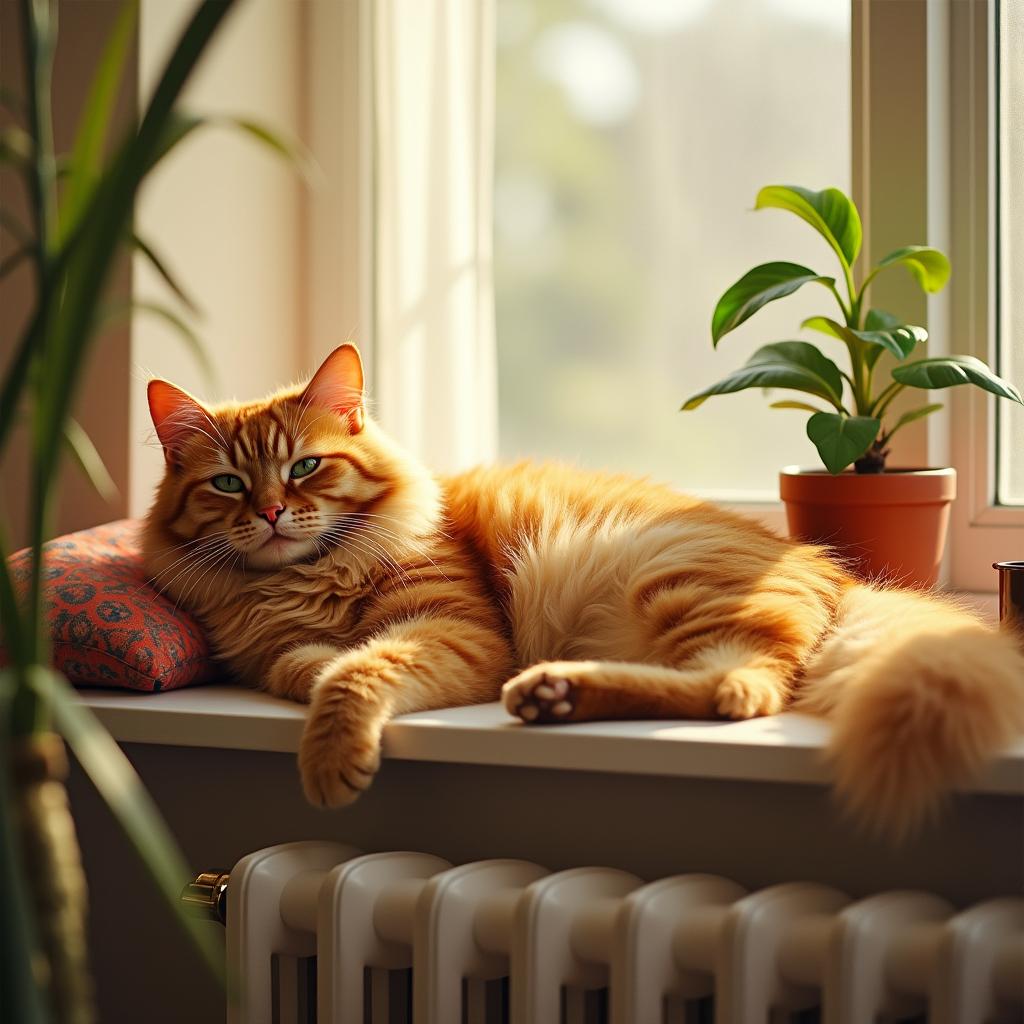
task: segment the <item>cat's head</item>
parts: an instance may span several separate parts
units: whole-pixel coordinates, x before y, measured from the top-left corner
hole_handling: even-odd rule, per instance
[[[218,568],[218,572],[272,570],[325,557],[345,558],[366,568],[379,554],[383,559],[432,530],[438,515],[437,487],[431,476],[387,439],[366,415],[362,363],[356,346],[346,343],[330,355],[305,387],[293,387],[261,401],[207,405],[164,380],[151,380],[148,389],[149,408],[165,457],[165,472],[147,522],[147,536],[159,535],[162,548],[147,538],[147,559],[157,569],[161,550]]]

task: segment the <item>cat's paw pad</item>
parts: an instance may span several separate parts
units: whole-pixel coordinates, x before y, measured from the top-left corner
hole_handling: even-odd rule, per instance
[[[504,685],[502,697],[506,710],[526,723],[547,723],[571,720],[575,707],[574,685],[569,679],[539,668],[528,670]]]
[[[379,748],[373,745],[358,742],[351,736],[342,735],[324,736],[312,734],[308,728],[300,744],[299,765],[304,794],[310,803],[323,808],[338,808],[352,804],[371,783],[378,769],[380,760]]]
[[[735,720],[742,720],[776,713],[781,710],[783,701],[777,681],[756,669],[740,669],[730,673],[718,686],[715,695],[716,710],[722,717]]]

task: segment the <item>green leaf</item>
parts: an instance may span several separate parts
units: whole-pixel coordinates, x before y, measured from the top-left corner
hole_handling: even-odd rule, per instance
[[[160,277],[181,302],[194,314],[199,314],[197,305],[181,286],[168,268],[165,261],[160,257],[151,245],[136,233],[131,236],[133,245],[140,251]]]
[[[201,339],[184,318],[168,306],[149,300],[134,300],[114,303],[100,310],[97,326],[101,329],[109,327],[128,318],[133,313],[142,313],[157,318],[176,331],[189,349],[199,365],[205,381],[213,390],[218,390],[217,372]]]
[[[942,289],[949,279],[951,268],[948,258],[938,249],[917,245],[897,249],[882,258],[867,279],[872,279],[878,272],[890,266],[903,265],[910,271],[925,292],[933,293]]]
[[[139,300],[131,304],[135,311],[146,313],[162,320],[176,331],[189,349],[196,360],[207,384],[214,390],[218,390],[216,369],[201,339],[183,318],[166,306],[155,302]]]
[[[868,310],[865,316],[864,327],[866,331],[888,330],[902,325],[902,319],[892,314],[880,309],[873,308]]]
[[[834,285],[834,278],[821,276],[808,268],[787,262],[775,262],[755,267],[730,287],[720,299],[714,311],[712,323],[712,337],[715,345],[727,333],[733,330],[769,302],[789,295],[807,283],[816,282],[829,286]]]
[[[288,138],[266,125],[248,118],[225,115],[200,116],[174,111],[168,121],[153,160],[154,164],[160,161],[176,146],[195,130],[206,127],[223,127],[239,131],[271,149],[291,163],[308,182],[323,178],[322,172],[310,152],[299,141]]]
[[[68,177],[60,212],[61,238],[66,238],[80,217],[103,169],[104,154],[110,123],[116,103],[125,60],[134,40],[139,0],[130,0],[122,6],[98,64],[84,105],[74,146],[71,154]]]
[[[878,435],[881,420],[865,417],[853,417],[843,414],[820,412],[810,418],[807,424],[807,435],[816,447],[825,466],[832,475],[838,474],[864,454]]]
[[[927,341],[928,335],[927,330],[922,327],[913,325],[902,325],[898,327],[882,330],[866,331],[850,331],[854,336],[871,345],[877,346],[888,351],[898,359],[905,359],[913,350],[917,344]]]
[[[771,403],[769,408],[778,409],[788,409],[805,411],[813,413],[817,413],[822,411],[817,407],[803,402],[792,400],[785,400]]]
[[[773,362],[766,355],[762,361],[748,364],[734,371],[720,381],[688,399],[681,408],[684,412],[698,408],[706,399],[715,395],[731,393],[752,388],[785,388],[814,395],[836,405],[837,400],[829,383],[813,370],[794,361],[778,356]]]
[[[924,406],[907,412],[902,415],[891,429],[886,433],[886,441],[902,427],[910,423],[922,418],[943,408],[941,402]]]
[[[207,119],[208,123],[235,129],[249,136],[276,152],[294,166],[300,175],[309,182],[322,178],[322,171],[309,150],[296,139],[287,137],[269,126],[247,118],[218,115]]]
[[[823,355],[816,346],[804,341],[793,340],[773,343],[760,347],[747,361],[746,366],[760,365],[767,363],[772,364],[784,361],[811,372],[825,387],[830,401],[837,405],[841,403],[843,388],[841,372],[834,362]]]
[[[830,318],[822,316],[813,316],[802,321],[801,327],[815,330],[841,340],[845,340],[847,328]]]
[[[786,210],[795,214],[813,227],[823,236],[848,268],[854,263],[860,250],[862,239],[862,228],[859,214],[853,202],[840,190],[833,188],[815,191],[796,186],[775,185],[763,188],[758,192],[755,209],[774,208]]]
[[[927,331],[922,327],[894,322],[891,326],[868,330],[855,330],[826,317],[816,316],[803,321],[801,327],[810,328],[848,342],[854,339],[890,352],[898,359],[902,360],[912,352],[917,343],[926,341],[928,336]],[[877,359],[881,352],[876,352],[868,359],[871,366]]]
[[[81,766],[114,816],[178,922],[200,952],[214,976],[223,981],[224,971],[222,946],[209,930],[183,914],[178,895],[192,875],[174,838],[128,759],[95,716],[78,698],[61,675],[40,666],[29,668],[31,683],[43,700],[52,708],[59,731],[63,734]]]
[[[10,125],[0,130],[0,164],[11,164],[17,166],[28,166],[33,158],[33,145],[31,136],[17,125]]]
[[[938,389],[966,384],[972,384],[999,397],[1003,397],[1024,405],[1024,399],[1017,387],[994,374],[981,360],[971,356],[952,355],[925,359],[893,368],[892,375],[895,380],[904,385],[924,389]]]
[[[88,434],[77,421],[69,417],[65,424],[65,438],[76,461],[99,495],[108,502],[113,502],[118,495],[119,491],[103,460]]]

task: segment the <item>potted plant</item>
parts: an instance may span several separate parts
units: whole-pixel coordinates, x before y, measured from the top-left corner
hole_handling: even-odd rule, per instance
[[[908,424],[942,408],[930,402],[893,417],[891,402],[907,388],[927,390],[970,384],[1024,405],[1020,391],[973,356],[918,357],[916,349],[928,339],[927,330],[868,304],[868,292],[876,276],[892,267],[905,266],[926,293],[941,291],[950,276],[950,262],[940,250],[920,245],[902,247],[886,255],[857,282],[853,271],[862,243],[861,219],[854,203],[837,188],[815,191],[795,186],[771,185],[758,192],[755,209],[778,208],[799,216],[823,236],[838,260],[843,281],[789,261],[757,265],[730,287],[718,301],[711,321],[713,346],[769,302],[788,296],[806,284],[817,284],[829,292],[841,316],[812,316],[800,324],[844,345],[849,369],[842,369],[815,344],[802,340],[783,340],[761,346],[740,369],[688,399],[681,409],[694,410],[709,397],[757,387],[788,389],[809,398],[777,400],[770,407],[808,412],[807,433],[821,457],[825,470],[788,467],[781,471],[780,488],[791,535],[799,539],[835,544],[863,575],[892,577],[906,584],[929,586],[936,581],[955,484],[954,469],[888,468],[891,439]],[[877,363],[888,352],[897,362],[883,374]]]
[[[50,83],[57,36],[57,5],[50,0],[22,0],[20,7],[25,84],[21,94],[0,94],[12,118],[0,127],[0,162],[20,177],[29,199],[30,223],[24,224],[1,202],[0,223],[21,244],[0,262],[0,281],[24,260],[35,268],[31,312],[0,378],[0,455],[5,454],[18,419],[28,420],[33,473],[27,495],[32,553],[27,600],[18,600],[7,559],[8,549],[0,520],[0,645],[7,651],[0,673],[0,1020],[15,1022],[72,1021],[86,1024],[96,1016],[86,955],[84,875],[64,783],[66,742],[134,847],[140,861],[216,976],[222,976],[223,952],[216,941],[183,914],[177,896],[192,872],[125,754],[51,664],[44,614],[45,567],[43,559],[60,465],[68,448],[99,489],[110,479],[95,447],[71,416],[76,391],[95,340],[103,330],[112,267],[126,247],[138,248],[179,297],[184,297],[159,255],[133,231],[133,201],[147,176],[184,138],[210,120],[181,113],[179,96],[236,0],[203,0],[195,6],[136,125],[120,141],[108,138],[120,82],[131,50],[139,8],[138,0],[126,0],[86,94],[72,152],[54,152]],[[290,148],[261,125],[236,121],[238,127],[285,154]],[[160,314],[195,340],[176,313],[148,304],[148,311]]]

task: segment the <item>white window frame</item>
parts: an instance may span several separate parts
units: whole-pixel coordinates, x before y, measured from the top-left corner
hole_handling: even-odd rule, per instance
[[[995,79],[998,5],[994,0],[948,3],[949,143],[945,156],[949,163],[948,216],[954,267],[961,266],[951,281],[950,328],[959,350],[995,365],[998,341],[997,303],[998,271],[997,115],[998,83]],[[978,388],[953,388],[948,447],[951,464],[957,469],[959,497],[953,508],[950,535],[950,584],[958,589],[989,590],[995,586],[991,562],[1019,558],[1024,552],[1024,508],[1001,506],[996,503],[996,399]],[[973,201],[957,202],[957,197],[973,197]]]

